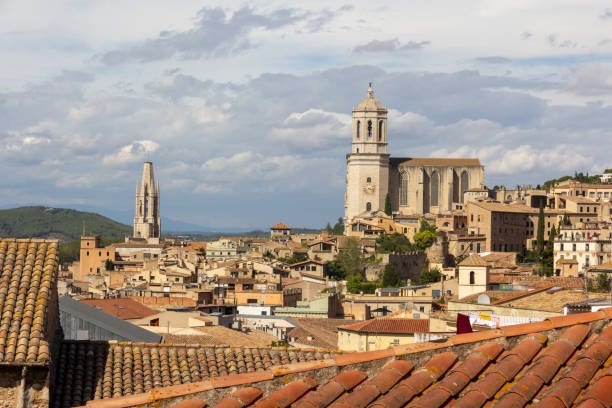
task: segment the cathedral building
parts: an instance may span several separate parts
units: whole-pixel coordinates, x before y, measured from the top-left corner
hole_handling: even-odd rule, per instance
[[[352,112],[353,124],[352,150],[347,156],[347,169],[345,205],[345,223],[350,222],[354,217],[370,215],[375,212],[384,210],[387,196],[389,197],[393,213],[397,215],[417,215],[429,213],[437,214],[450,212],[464,202],[464,193],[471,189],[482,189],[484,185],[484,168],[476,158],[392,158],[387,151],[387,126],[388,110],[374,97],[374,93],[370,85],[366,96]]]
[[[142,176],[140,184],[137,183],[136,190],[136,202],[133,234],[134,238],[143,238],[149,240],[160,239],[161,225],[159,207],[159,183],[155,184],[152,162],[145,162],[143,168]]]

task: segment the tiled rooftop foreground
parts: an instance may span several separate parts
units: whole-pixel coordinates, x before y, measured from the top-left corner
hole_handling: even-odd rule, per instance
[[[331,352],[294,349],[268,348],[247,348],[211,347],[196,345],[161,344],[120,342],[64,341],[61,346],[53,398],[53,407],[79,406],[92,399],[112,398],[147,392],[157,388],[199,382],[209,378],[264,370],[274,366],[332,358]]]
[[[58,257],[58,246],[56,241],[21,239],[0,239],[0,364],[21,363],[44,363],[49,361],[50,357],[49,341],[53,334],[48,321],[48,308],[54,295]]]
[[[195,383],[157,389],[128,397],[87,402],[89,408],[142,406],[147,407],[296,407],[300,408],[323,407],[354,408],[377,407],[525,407],[612,407],[612,327],[609,323],[612,312],[612,307],[598,312],[551,318],[542,322],[504,327],[500,329],[454,336],[442,343],[427,343],[399,346],[386,350],[336,355],[326,360],[276,366],[263,371],[219,377]]]

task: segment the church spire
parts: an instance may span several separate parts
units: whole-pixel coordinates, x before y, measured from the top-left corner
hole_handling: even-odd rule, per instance
[[[134,231],[133,233],[135,238],[155,239],[159,239],[160,235],[159,193],[159,183],[155,184],[153,166],[152,162],[148,161],[143,164],[140,186],[137,182],[136,203],[134,222]]]

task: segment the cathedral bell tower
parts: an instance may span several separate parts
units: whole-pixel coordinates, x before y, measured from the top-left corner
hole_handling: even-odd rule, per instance
[[[369,212],[384,210],[385,201],[389,186],[389,155],[387,151],[387,109],[374,96],[371,83],[366,96],[352,112],[353,124],[352,151],[347,156],[347,187],[345,199],[345,224],[354,217]]]
[[[155,184],[152,162],[145,162],[143,168],[141,183],[137,183],[136,192],[136,204],[134,222],[134,230],[133,232],[134,238],[144,238],[148,240],[153,239],[159,239],[161,227],[159,208],[159,183]]]

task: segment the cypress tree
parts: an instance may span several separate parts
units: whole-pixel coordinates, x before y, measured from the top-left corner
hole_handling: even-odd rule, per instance
[[[536,241],[536,253],[537,259],[541,261],[545,244],[544,239],[545,222],[544,217],[544,211],[542,203],[540,203],[539,213],[538,220],[538,225]]]
[[[392,214],[392,209],[389,194],[387,194],[385,200],[385,206],[384,211],[386,215],[391,216]]]

